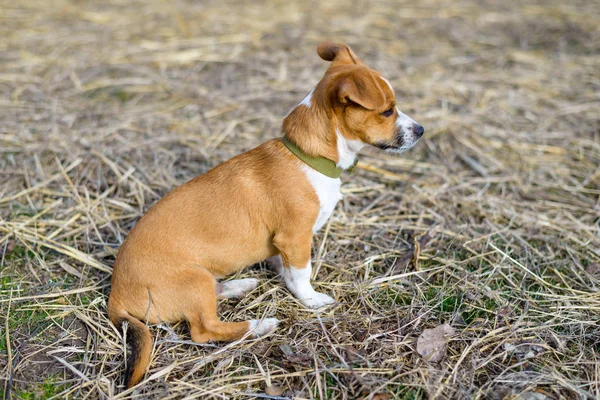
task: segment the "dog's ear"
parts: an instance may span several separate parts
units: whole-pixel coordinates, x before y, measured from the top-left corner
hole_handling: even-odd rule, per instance
[[[353,52],[349,47],[344,44],[339,44],[328,42],[323,42],[318,45],[317,51],[319,55],[323,60],[337,63],[346,64],[358,64],[363,63]]]
[[[337,86],[337,97],[340,103],[347,105],[354,103],[368,110],[375,110],[384,107],[387,100],[384,92],[378,82],[371,76],[367,74],[352,74],[341,79]]]

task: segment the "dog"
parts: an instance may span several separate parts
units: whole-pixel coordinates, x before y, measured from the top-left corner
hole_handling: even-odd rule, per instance
[[[279,321],[273,318],[240,322],[222,322],[217,315],[217,299],[239,297],[257,287],[257,279],[241,279],[220,283],[216,281],[266,259],[281,276],[290,292],[306,307],[319,308],[335,302],[329,295],[315,291],[311,283],[311,244],[313,235],[326,223],[340,198],[340,173],[355,166],[357,154],[363,147],[369,145],[391,152],[400,153],[414,146],[424,133],[423,127],[396,108],[394,89],[386,79],[363,63],[347,45],[324,42],[317,47],[318,56],[331,64],[318,84],[283,120],[283,138],[274,139],[229,160],[173,190],[153,206],[137,223],[120,248],[114,265],[107,314],[116,328],[127,322],[132,349],[125,378],[128,389],[141,381],[150,362],[153,339],[146,324],[171,323],[187,319],[192,340],[198,342],[237,340],[247,335],[257,337],[275,330]]]

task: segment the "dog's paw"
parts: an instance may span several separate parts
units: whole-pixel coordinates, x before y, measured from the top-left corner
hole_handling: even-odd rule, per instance
[[[315,309],[318,308],[335,303],[335,300],[330,296],[323,293],[318,292],[314,291],[310,298],[304,298],[299,300],[307,307]]]
[[[218,283],[217,293],[220,298],[239,298],[257,288],[259,284],[259,280],[254,278],[245,278],[243,279],[233,280],[225,282]]]
[[[276,329],[280,321],[276,318],[266,318],[262,320],[250,320],[250,331],[252,331],[253,337],[259,337],[268,334]]]

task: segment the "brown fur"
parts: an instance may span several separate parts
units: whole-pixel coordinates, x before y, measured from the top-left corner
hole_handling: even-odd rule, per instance
[[[142,321],[150,324],[188,320],[192,339],[197,342],[237,340],[249,331],[249,322],[223,322],[218,319],[216,280],[276,254],[281,254],[285,267],[306,265],[310,261],[312,230],[320,209],[319,199],[301,168],[302,163],[277,138],[226,162],[170,192],[143,216],[123,243],[115,262],[108,305],[109,318],[117,326],[127,320],[133,340],[133,365],[127,379],[127,387],[134,385],[142,379],[149,364],[152,346],[150,332]],[[392,117],[386,118],[379,114],[394,104],[393,92],[378,77],[378,73],[365,66],[346,45],[325,44],[319,46],[318,51],[322,58],[333,62],[315,89],[310,110],[306,107],[297,107],[283,122],[283,132],[308,154],[323,156],[338,162],[336,128],[349,139],[373,143],[392,140],[395,130]]]

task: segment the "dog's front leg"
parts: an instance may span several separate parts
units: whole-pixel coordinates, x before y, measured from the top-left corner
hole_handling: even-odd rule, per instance
[[[294,296],[307,307],[313,308],[317,308],[336,302],[333,298],[325,294],[315,291],[310,282],[312,267],[310,256],[311,251],[312,231],[310,234],[300,235],[296,233],[288,235],[284,234],[279,234],[274,237],[274,244],[280,250],[283,263],[281,274],[287,287]]]
[[[306,306],[312,308],[317,308],[336,302],[333,298],[326,294],[315,291],[310,282],[312,270],[311,260],[310,259],[304,267],[296,267],[292,265],[284,267],[283,272],[283,277],[287,287],[294,295],[299,300]]]

